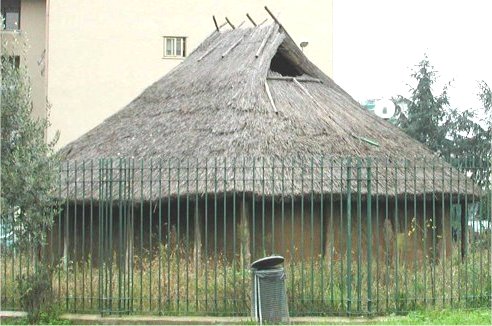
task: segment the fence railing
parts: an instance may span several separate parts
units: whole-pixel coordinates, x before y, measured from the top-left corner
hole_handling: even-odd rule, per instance
[[[391,160],[387,159],[318,157],[310,160],[263,158],[214,159],[199,161],[111,159],[64,163],[60,168],[58,190],[60,204],[54,212],[54,225],[48,235],[47,251],[54,269],[52,281],[53,292],[63,309],[76,312],[247,315],[251,300],[250,262],[265,255],[278,254],[285,256],[286,282],[290,314],[295,315],[345,314],[377,314],[406,311],[427,307],[460,307],[491,306],[491,206],[490,160],[469,159],[449,164],[437,159]],[[19,299],[15,289],[17,276],[33,270],[32,253],[16,251],[9,227],[13,215],[2,221],[1,294],[2,309],[19,309]]]

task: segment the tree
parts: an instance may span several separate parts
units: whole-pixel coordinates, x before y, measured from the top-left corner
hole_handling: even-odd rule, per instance
[[[433,89],[436,82],[436,72],[425,55],[411,76],[416,82],[416,87],[410,88],[411,96],[407,98],[398,95],[397,100],[405,103],[408,108],[405,112],[401,112],[396,123],[409,135],[426,145],[432,150],[443,157],[448,158],[468,156],[489,156],[491,147],[492,122],[490,117],[492,113],[492,95],[490,88],[484,80],[478,84],[479,92],[478,96],[482,102],[483,108],[471,108],[465,111],[461,111],[451,107],[447,92],[449,83],[445,86],[440,94],[436,96]]]
[[[1,208],[0,220],[2,228],[12,234],[13,245],[18,252],[34,251],[35,272],[30,275],[23,275],[19,280],[19,287],[23,308],[29,312],[29,318],[32,323],[38,320],[43,298],[49,298],[50,280],[50,267],[47,259],[43,259],[41,250],[46,241],[46,235],[53,222],[53,210],[56,206],[55,195],[58,160],[54,150],[57,137],[50,142],[45,142],[45,135],[46,129],[49,125],[48,119],[34,119],[32,115],[32,104],[30,82],[24,67],[16,67],[16,60],[10,60],[11,56],[3,55],[1,63],[1,100],[0,104],[1,118],[1,192],[0,200]],[[2,43],[2,54],[8,53]]]
[[[436,74],[426,55],[423,60],[421,60],[416,69],[410,76],[417,81],[417,86],[410,89],[411,93],[410,99],[398,95],[398,100],[404,102],[408,108],[407,112],[402,112],[398,118],[397,125],[405,131],[409,135],[427,146],[435,152],[441,153],[445,150],[446,142],[447,127],[450,122],[449,117],[446,113],[449,106],[449,101],[447,93],[447,86],[445,86],[440,95],[435,96],[432,89],[436,81]]]

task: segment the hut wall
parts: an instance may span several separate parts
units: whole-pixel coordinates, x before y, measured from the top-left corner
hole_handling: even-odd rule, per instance
[[[188,256],[200,254],[201,258],[241,259],[242,241],[242,235],[247,234],[249,241],[248,261],[270,254],[280,254],[289,259],[299,259],[309,257],[332,259],[347,259],[347,239],[351,239],[351,255],[367,260],[367,249],[370,242],[372,246],[372,259],[390,262],[396,259],[411,261],[425,257],[436,258],[451,252],[453,243],[461,242],[461,239],[453,239],[450,223],[450,202],[426,202],[420,201],[416,202],[381,198],[371,202],[371,214],[368,214],[367,202],[362,201],[359,208],[356,201],[351,201],[351,228],[349,233],[347,216],[348,208],[347,201],[325,199],[322,206],[320,201],[300,200],[272,201],[268,198],[252,201],[250,197],[243,200],[247,209],[242,209],[242,199],[238,198],[233,202],[231,198],[209,198],[206,202],[203,198],[197,202],[182,200],[165,201],[123,206],[114,205],[112,209],[108,207],[74,205],[63,210],[55,219],[49,246],[55,260],[90,260],[97,263],[102,245],[115,252],[128,255],[128,247],[132,247],[131,254],[135,257],[157,257],[160,248],[162,256],[172,250]],[[243,231],[241,222],[244,215],[248,229]],[[368,243],[369,224],[373,235]],[[100,230],[104,231],[103,237],[99,236]],[[201,234],[198,238],[195,234],[195,230]],[[197,220],[199,227],[194,227]]]

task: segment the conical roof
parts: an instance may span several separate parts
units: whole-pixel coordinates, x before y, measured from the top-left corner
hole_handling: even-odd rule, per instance
[[[224,167],[224,179],[238,175],[231,164],[239,166],[242,158],[248,161],[255,161],[257,167],[268,166],[262,170],[264,179],[272,180],[276,170],[271,165],[280,167],[280,162],[304,162],[299,164],[318,165],[322,156],[338,157],[342,156],[381,157],[392,159],[403,158],[414,162],[415,157],[433,159],[433,154],[425,147],[394,126],[364,109],[331,79],[306,58],[281,25],[273,23],[253,27],[214,32],[178,66],[148,88],[127,106],[61,150],[61,154],[68,160],[84,161],[105,158],[145,159],[154,161],[174,159],[183,166],[199,165],[206,160],[211,167],[214,160]],[[197,178],[214,180],[213,169],[204,169]],[[325,182],[316,182],[317,193],[330,188],[328,176]],[[291,191],[300,194],[309,192],[295,180]],[[403,176],[404,167],[400,170],[390,170],[389,180]],[[280,183],[265,190],[261,190],[273,194],[281,193]],[[248,185],[244,181],[243,190],[252,191],[259,189],[253,181]],[[310,177],[319,181],[324,179],[317,167]],[[449,180],[452,172],[447,164],[443,178]],[[192,189],[198,192],[208,191],[197,183]],[[243,180],[250,180],[256,171],[249,171]],[[427,192],[424,188],[415,184],[414,191]],[[175,190],[162,188],[163,194],[172,194]],[[340,192],[344,189],[343,180],[338,180]],[[389,179],[380,175],[381,180]]]

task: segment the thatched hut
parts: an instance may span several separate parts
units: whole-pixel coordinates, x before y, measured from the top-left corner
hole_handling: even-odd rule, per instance
[[[116,240],[121,233],[121,216],[130,217],[131,233],[126,247],[148,246],[162,241],[170,243],[172,233],[198,256],[214,252],[229,256],[259,256],[272,251],[287,256],[325,256],[329,251],[331,257],[343,256],[349,242],[352,248],[385,246],[378,255],[404,250],[422,256],[430,244],[446,251],[452,241],[450,221],[453,204],[462,202],[466,195],[473,196],[472,183],[446,163],[436,159],[429,150],[394,126],[364,109],[330,78],[309,61],[282,26],[276,22],[252,27],[215,31],[178,66],[148,88],[127,106],[81,137],[63,148],[61,152],[68,161],[60,194],[69,204],[58,229],[79,230],[73,225],[84,216],[87,225],[89,210],[94,237],[110,225],[103,217],[115,222],[110,227]],[[88,241],[75,240],[76,245],[88,252]],[[89,171],[95,176],[88,182]]]

